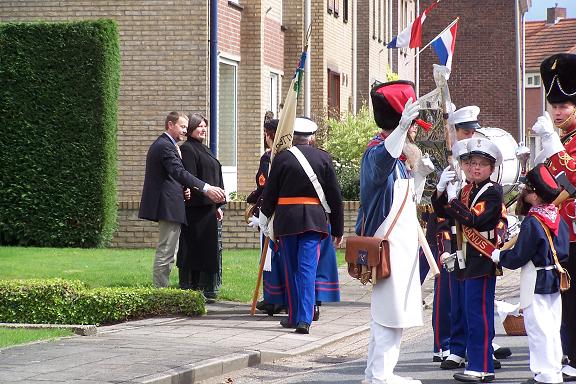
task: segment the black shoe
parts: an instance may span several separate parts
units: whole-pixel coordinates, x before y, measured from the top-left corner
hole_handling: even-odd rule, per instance
[[[435,362],[441,362],[445,360],[445,358],[443,358],[440,356],[434,355],[432,361]]]
[[[494,350],[493,354],[496,359],[505,359],[511,356],[512,354],[511,349],[507,347],[499,347],[498,349]]]
[[[280,321],[280,325],[285,328],[296,328],[296,326],[292,324],[290,324],[288,319],[286,318],[287,319],[283,319]]]
[[[460,362],[456,362],[456,361],[449,359],[445,359],[447,360],[442,361],[440,365],[440,368],[445,370],[449,370],[461,368],[465,367],[465,363],[464,360]]]
[[[494,370],[495,369],[501,369],[502,366],[500,361],[496,359],[493,359]]]
[[[458,381],[465,382],[490,382],[494,381],[496,375],[492,374],[488,374],[482,377],[472,375],[463,373],[457,373],[453,375],[453,378]]]
[[[309,330],[310,326],[308,323],[303,322],[299,322],[297,326],[295,331],[296,333],[305,334],[309,334]]]
[[[216,297],[214,296],[208,295],[207,297],[204,293],[205,303],[208,304],[212,304],[216,302]]]
[[[258,301],[256,305],[256,309],[258,309],[260,311],[266,312],[267,310],[268,303],[264,300],[260,300],[262,301]]]
[[[572,382],[576,381],[576,376],[567,375],[566,373],[563,373],[563,381],[566,382]]]
[[[313,320],[314,321],[318,321],[320,316],[320,312],[319,307],[318,305],[314,305]]]

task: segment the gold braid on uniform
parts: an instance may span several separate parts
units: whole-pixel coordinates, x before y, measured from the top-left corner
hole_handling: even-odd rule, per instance
[[[572,172],[576,171],[576,167],[571,167],[569,164],[572,162],[570,161],[574,162],[574,158],[564,151],[558,153],[559,160],[559,164],[566,168],[568,170]]]

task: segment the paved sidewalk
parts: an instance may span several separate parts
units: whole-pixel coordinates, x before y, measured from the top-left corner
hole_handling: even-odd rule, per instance
[[[41,342],[0,350],[0,383],[65,383],[84,384],[107,383],[138,383],[179,384],[195,382],[253,365],[296,354],[303,354],[350,336],[369,330],[370,308],[370,287],[362,285],[348,276],[345,270],[341,269],[340,274],[342,293],[342,303],[322,305],[320,322],[313,322],[310,335],[300,335],[279,326],[280,316],[269,317],[260,313],[250,317],[248,304],[221,302],[207,306],[209,312],[206,316],[195,318],[156,318],[99,327],[96,336],[75,336],[52,342]],[[499,299],[518,296],[517,286],[517,273],[509,272],[498,283]],[[405,338],[416,337],[424,332],[430,333],[430,309],[425,314],[425,326],[406,331]],[[423,295],[428,303],[431,299],[432,280],[428,278],[423,287]]]

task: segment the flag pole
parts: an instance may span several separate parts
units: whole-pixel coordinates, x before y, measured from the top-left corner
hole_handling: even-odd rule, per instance
[[[406,65],[410,63],[417,57],[436,40],[445,32],[449,29],[460,20],[458,16],[456,19],[452,21],[449,25],[436,36],[427,44],[422,48],[412,57],[405,62],[405,66]]]

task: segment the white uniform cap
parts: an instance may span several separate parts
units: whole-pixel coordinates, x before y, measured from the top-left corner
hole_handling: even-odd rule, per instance
[[[453,125],[457,128],[473,129],[477,129],[481,127],[478,122],[477,117],[480,112],[480,108],[476,106],[467,106],[459,109],[452,113],[449,117],[449,124]]]
[[[298,117],[295,119],[294,126],[294,134],[306,135],[310,135],[315,133],[317,131],[318,127],[316,123],[310,119],[305,117]]]
[[[462,160],[461,157],[468,154],[467,143],[470,139],[464,139],[454,143],[452,147],[452,155],[458,160]]]
[[[503,158],[502,154],[497,145],[488,139],[484,138],[479,138],[475,137],[468,140],[467,145],[468,152],[470,156],[476,155],[477,156],[482,156],[495,161],[495,167],[498,167],[502,162]]]

